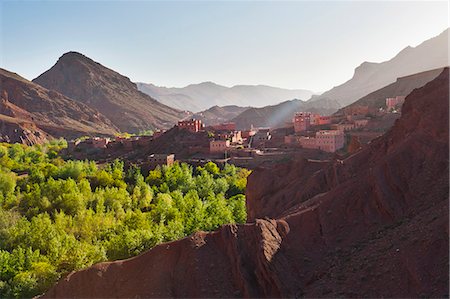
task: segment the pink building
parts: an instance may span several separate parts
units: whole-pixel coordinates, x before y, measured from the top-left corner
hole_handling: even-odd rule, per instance
[[[345,140],[344,139],[344,133],[343,131],[335,130],[321,130],[316,133],[316,148],[327,152],[334,152],[344,147]]]
[[[309,112],[297,112],[294,117],[293,121],[294,125],[294,130],[296,133],[308,130],[311,125],[311,113]]]
[[[231,142],[234,143],[241,143],[243,142],[242,133],[241,131],[234,131],[231,138]]]
[[[331,117],[329,116],[320,116],[318,120],[318,125],[322,125],[331,124]]]
[[[405,96],[395,96],[397,97],[386,98],[386,106],[387,110],[391,110],[397,108],[395,107],[403,104],[405,100]]]
[[[320,117],[321,117],[320,114],[312,113],[310,115],[310,125],[315,126],[315,125],[319,125]]]
[[[178,126],[180,129],[184,129],[194,133],[201,131],[204,127],[204,124],[202,124],[201,120],[193,119],[189,119],[191,120],[186,120],[180,121],[178,122]]]
[[[210,153],[223,153],[230,148],[230,141],[228,140],[211,140],[210,143]]]

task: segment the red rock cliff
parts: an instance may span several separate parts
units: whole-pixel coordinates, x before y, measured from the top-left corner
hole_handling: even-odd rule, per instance
[[[407,96],[402,116],[388,133],[372,142],[370,146],[343,161],[335,161],[325,164],[302,161],[268,170],[259,169],[250,176],[248,187],[248,206],[250,223],[243,225],[227,225],[212,233],[199,232],[188,238],[160,245],[137,257],[126,260],[100,264],[69,275],[50,290],[44,297],[416,297],[448,297],[448,149],[448,122],[449,76],[447,68],[438,78]]]

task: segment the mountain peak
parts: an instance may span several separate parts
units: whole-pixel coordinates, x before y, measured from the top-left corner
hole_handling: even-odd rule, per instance
[[[72,51],[65,53],[58,59],[57,63],[77,62],[81,62],[91,64],[99,64],[95,62],[95,61],[83,54],[75,51]]]
[[[100,111],[107,117],[122,131],[133,132],[150,128],[167,128],[184,116],[182,112],[159,103],[151,97],[140,92],[130,79],[80,53],[71,51],[62,55],[54,66],[32,81],[48,89],[55,90],[68,97]]]
[[[74,59],[83,59],[92,60],[83,54],[75,51],[70,51],[65,53],[59,58],[59,60]]]

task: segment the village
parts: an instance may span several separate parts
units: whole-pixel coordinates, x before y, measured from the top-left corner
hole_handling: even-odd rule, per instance
[[[399,117],[401,106],[405,99],[404,95],[385,99],[385,107],[377,109],[359,105],[347,107],[330,116],[326,116],[306,111],[295,112],[293,119],[282,128],[251,128],[244,130],[237,130],[235,123],[231,122],[208,126],[198,119],[190,119],[180,120],[172,129],[165,131],[156,131],[150,136],[117,136],[113,138],[107,137],[92,137],[70,141],[64,154],[67,159],[94,159],[101,163],[110,161],[117,158],[126,159],[129,163],[138,165],[145,171],[153,169],[159,165],[170,165],[177,161],[186,162],[192,165],[197,166],[212,161],[220,165],[227,163],[246,168],[253,169],[266,163],[276,163],[282,161],[288,161],[300,157],[317,160],[328,160],[334,157],[344,157],[355,152],[375,138],[381,135],[379,123],[381,119],[389,119],[389,125]]]

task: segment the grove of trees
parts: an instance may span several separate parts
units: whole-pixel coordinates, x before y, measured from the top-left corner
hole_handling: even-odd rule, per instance
[[[64,275],[71,271],[87,267],[97,262],[127,258],[138,254],[162,242],[178,239],[200,230],[213,230],[226,223],[242,223],[246,221],[245,199],[244,195],[248,170],[227,165],[221,169],[212,162],[196,168],[184,163],[176,163],[172,166],[158,167],[144,177],[138,167],[131,167],[125,170],[123,162],[118,160],[106,165],[98,165],[92,161],[65,161],[57,155],[66,144],[63,139],[43,145],[27,146],[19,144],[0,144],[0,298],[11,297],[32,297],[45,291]]]

